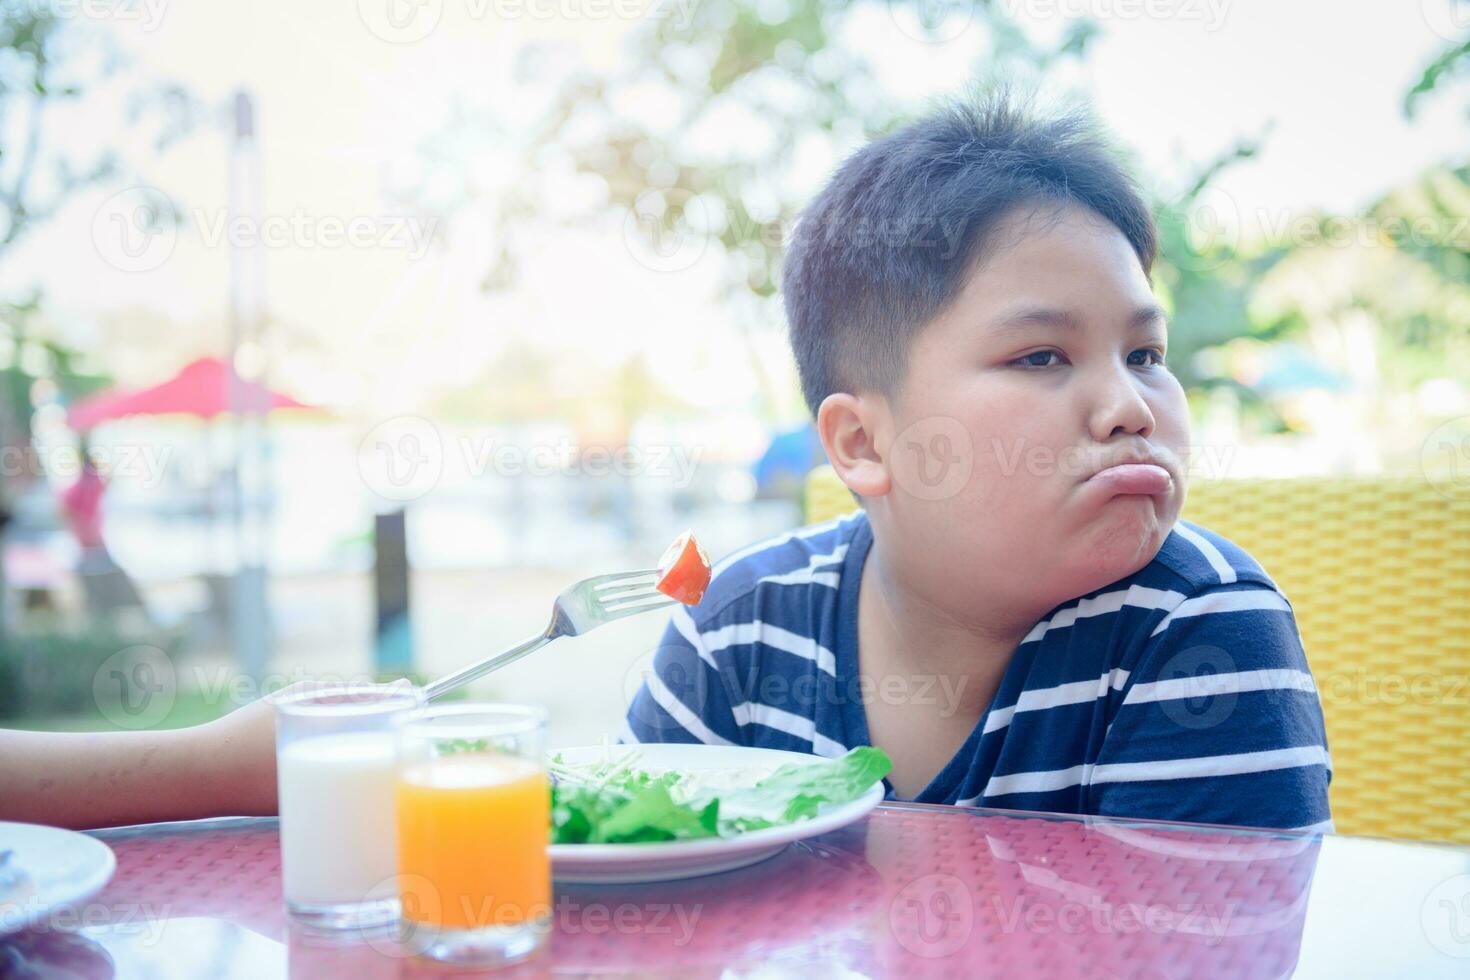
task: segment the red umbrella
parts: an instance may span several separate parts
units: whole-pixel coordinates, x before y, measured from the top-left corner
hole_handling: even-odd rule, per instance
[[[149,388],[132,391],[109,390],[97,393],[74,404],[68,412],[68,422],[75,431],[89,430],[102,422],[131,415],[187,414],[207,419],[232,411],[231,394],[232,371],[218,358],[206,357],[190,363],[170,380]],[[241,382],[241,403],[247,407],[267,410],[310,407],[287,395],[269,390],[256,382]]]

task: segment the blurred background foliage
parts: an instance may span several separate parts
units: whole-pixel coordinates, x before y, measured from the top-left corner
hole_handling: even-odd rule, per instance
[[[975,18],[985,42],[975,53],[975,85],[1043,80],[1057,69],[1086,59],[1099,27],[1079,18],[1048,45],[1038,44],[1000,3],[817,2],[813,0],[706,0],[637,27],[630,66],[608,74],[570,62],[551,45],[521,49],[513,73],[524,89],[552,93],[513,123],[467,99],[442,135],[424,144],[424,184],[394,186],[391,193],[428,213],[451,216],[490,196],[499,228],[484,287],[503,290],[516,284],[522,226],[624,219],[657,258],[694,242],[720,253],[725,301],[748,339],[783,330],[778,293],[782,244],[828,165],[865,140],[906,121],[853,38],[863,15],[879,10],[937,37],[957,10]],[[1402,388],[1438,377],[1470,375],[1470,230],[1470,166],[1450,163],[1384,195],[1360,213],[1267,216],[1261,229],[1213,189],[1223,171],[1258,154],[1269,130],[1231,148],[1178,187],[1162,187],[1139,174],[1155,203],[1162,249],[1154,281],[1172,316],[1171,367],[1193,393],[1226,387],[1271,429],[1280,427],[1270,390],[1231,370],[1221,350],[1237,339],[1269,344],[1321,340],[1335,319],[1361,312],[1374,319],[1383,384]],[[135,172],[117,147],[122,131],[143,132],[157,152],[194,130],[204,111],[183,85],[143,74],[102,35],[56,17],[45,5],[0,1],[0,258],[81,188]],[[44,294],[0,297],[0,445],[26,445],[35,383],[54,382],[68,401],[106,382],[105,371],[48,329]],[[440,404],[453,414],[515,420],[545,413],[550,355],[525,346],[507,351],[482,379],[445,394]],[[54,139],[58,119],[103,82],[131,73],[138,75],[115,133],[97,133],[86,153]],[[1448,41],[1402,98],[1407,118],[1429,99],[1464,99],[1470,114],[1470,39]],[[488,190],[459,170],[453,194],[424,187],[465,162],[450,146],[471,129],[509,155],[508,178]],[[597,389],[626,414],[685,407],[633,361]],[[766,343],[747,346],[751,369],[764,381],[758,410],[770,424],[790,423],[803,413],[791,377],[772,373]],[[597,192],[579,207],[558,199],[560,184],[546,178],[570,170],[596,179]],[[573,379],[549,407],[568,414],[587,401],[583,379]],[[1316,355],[1332,371],[1330,351]]]
[[[104,32],[89,30],[50,5],[19,0],[0,0],[0,262],[35,229],[51,220],[81,190],[136,173],[119,145],[123,132],[142,133],[151,151],[160,153],[193,130],[200,108],[184,86],[149,78],[128,85],[123,111],[111,132],[91,132],[80,147],[74,133],[62,135],[72,113],[105,84],[137,69]],[[33,287],[21,295],[0,296],[0,450],[28,451],[32,440],[31,419],[38,383],[69,401],[104,387],[110,380],[101,366],[89,364],[89,353],[67,342],[49,321],[45,292]],[[24,474],[9,474],[0,484],[0,509],[24,489]]]
[[[641,30],[632,69],[608,75],[565,64],[539,48],[525,50],[515,69],[519,84],[554,91],[529,134],[517,135],[516,177],[492,204],[506,227],[484,281],[489,289],[516,283],[517,224],[541,224],[564,212],[546,175],[569,169],[597,180],[597,203],[559,219],[573,223],[625,217],[654,253],[671,259],[695,242],[718,249],[723,264],[723,299],[740,323],[752,368],[763,381],[759,410],[768,422],[790,421],[804,412],[788,376],[772,377],[763,339],[784,329],[778,294],[782,244],[815,186],[796,177],[805,158],[839,161],[843,153],[905,121],[858,49],[847,43],[861,15],[879,5],[921,32],[941,33],[958,4],[829,4],[806,0],[711,0],[691,6],[690,23],[662,17]],[[1347,363],[1359,313],[1371,318],[1374,334],[1372,400],[1403,393],[1428,380],[1470,376],[1470,317],[1466,317],[1470,205],[1465,166],[1447,165],[1385,195],[1360,213],[1248,215],[1215,188],[1226,169],[1253,158],[1272,135],[1267,129],[1223,152],[1176,188],[1141,177],[1155,205],[1162,247],[1154,284],[1171,315],[1171,367],[1199,406],[1221,392],[1256,433],[1284,432],[1310,424],[1280,404],[1305,389],[1343,389],[1368,370]],[[1049,46],[1036,43],[1000,3],[972,7],[987,43],[975,55],[975,85],[1045,79],[1054,69],[1086,59],[1098,27],[1088,19],[1074,22]],[[1469,41],[1449,42],[1403,99],[1406,117],[1424,100],[1462,95]],[[452,127],[504,134],[504,122],[469,109]],[[1280,346],[1268,383],[1260,384],[1262,352]],[[449,215],[484,192],[466,186],[464,195],[441,205]],[[502,392],[482,404],[496,415],[506,410]],[[722,131],[757,135],[734,142],[709,137]],[[424,149],[438,161],[440,143]]]

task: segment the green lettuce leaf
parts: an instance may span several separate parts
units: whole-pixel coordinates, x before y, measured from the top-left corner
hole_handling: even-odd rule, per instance
[[[672,772],[655,775],[633,768],[629,762],[596,765],[579,771],[554,757],[552,771],[559,776],[552,786],[551,843],[616,843],[692,839],[727,836],[815,817],[823,805],[840,805],[856,799],[891,771],[891,761],[881,749],[860,746],[840,758],[819,763],[786,765],[746,789],[701,790],[691,777]]]

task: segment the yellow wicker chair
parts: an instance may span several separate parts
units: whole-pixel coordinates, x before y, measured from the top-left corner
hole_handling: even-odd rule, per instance
[[[1232,540],[1258,559],[1291,601],[1322,700],[1334,770],[1330,793],[1334,820],[1339,833],[1470,842],[1470,497],[1440,492],[1423,480],[1385,477],[1191,482],[1183,516]],[[807,478],[805,520],[817,522],[855,509],[853,498],[828,466]]]

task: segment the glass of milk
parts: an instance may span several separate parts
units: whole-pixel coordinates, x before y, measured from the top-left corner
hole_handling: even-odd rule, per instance
[[[277,710],[277,761],[283,893],[290,916],[309,928],[328,930],[371,928],[396,921],[399,911],[396,851],[394,719],[423,705],[423,693],[406,681],[385,685],[330,685],[308,682],[284,691],[273,699]]]

